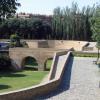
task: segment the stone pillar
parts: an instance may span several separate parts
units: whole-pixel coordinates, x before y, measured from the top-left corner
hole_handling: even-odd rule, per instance
[[[12,58],[11,63],[13,67],[13,70],[18,71],[22,70],[21,61],[20,59],[13,59]]]
[[[44,71],[45,70],[44,66],[44,62],[39,62],[38,65],[38,70],[40,71]]]

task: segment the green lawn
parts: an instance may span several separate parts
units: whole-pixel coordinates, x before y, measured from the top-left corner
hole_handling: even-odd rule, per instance
[[[2,71],[0,73],[0,93],[3,92],[8,91],[15,90],[31,86],[35,85],[40,83],[45,76],[46,75],[49,73],[46,71],[35,71],[29,70],[25,70],[21,72],[12,72],[4,71],[6,72]]]
[[[51,59],[47,60],[47,61],[46,65],[48,70],[50,70],[52,63],[52,59]]]

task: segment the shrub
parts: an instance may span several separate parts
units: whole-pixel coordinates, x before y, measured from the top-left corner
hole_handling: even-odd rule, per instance
[[[20,37],[16,34],[12,34],[10,37],[10,47],[21,47],[22,46],[20,42]]]

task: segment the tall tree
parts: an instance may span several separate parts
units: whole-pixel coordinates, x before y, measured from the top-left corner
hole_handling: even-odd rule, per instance
[[[52,24],[53,30],[53,31],[52,35],[54,39],[60,39],[75,40],[91,40],[91,36],[92,34],[90,26],[90,22],[89,21],[90,17],[92,17],[94,12],[94,7],[88,7],[90,6],[85,7],[84,6],[82,10],[79,9],[78,4],[73,2],[72,5],[72,7],[71,8],[67,7],[66,7],[62,9],[58,7],[54,9],[53,20],[52,19],[53,26]]]
[[[94,40],[98,41],[97,42],[97,45],[96,45],[98,49],[98,53],[97,62],[99,60],[99,56],[100,44],[100,4],[98,7],[97,5],[96,11],[91,21],[92,26],[93,36],[92,36]]]

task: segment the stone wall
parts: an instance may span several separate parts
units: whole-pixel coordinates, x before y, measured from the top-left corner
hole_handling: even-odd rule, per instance
[[[61,50],[56,49],[42,48],[10,48],[9,51],[9,55],[12,62],[13,67],[14,65],[15,70],[19,70],[23,69],[24,61],[26,57],[31,57],[35,58],[38,64],[38,70],[45,70],[45,66],[44,66],[46,61],[47,61],[48,58],[52,58],[55,52],[59,51],[63,51]]]
[[[82,48],[89,43],[86,41],[73,41],[69,40],[71,41],[67,40],[35,40],[37,41],[33,40],[35,41],[27,41],[28,45],[29,43],[29,48],[50,48],[63,49],[68,49],[72,48],[76,51],[82,51]]]

